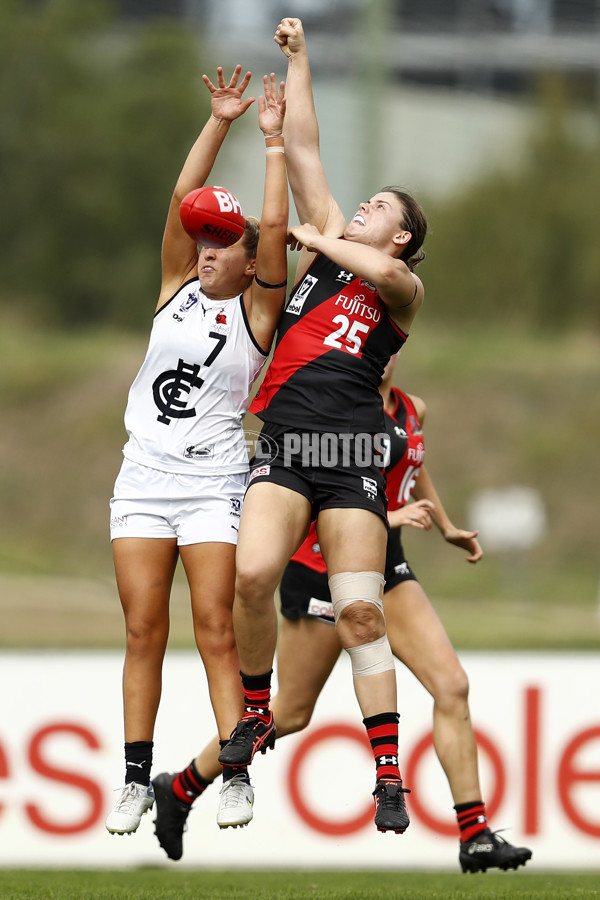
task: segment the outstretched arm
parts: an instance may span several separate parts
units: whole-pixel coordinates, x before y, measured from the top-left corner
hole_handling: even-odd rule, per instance
[[[259,126],[265,137],[266,155],[265,184],[254,280],[244,294],[244,300],[252,333],[262,348],[268,351],[285,302],[287,271],[287,233],[289,206],[283,128],[286,105],[283,82],[278,86],[273,72],[270,77],[264,76],[264,97],[259,97]]]
[[[422,465],[413,493],[415,500],[429,499],[434,506],[430,513],[431,517],[447,542],[467,551],[466,562],[477,563],[483,556],[483,552],[477,540],[478,531],[466,531],[456,528],[448,517],[426,468]]]
[[[288,59],[288,69],[286,87],[288,110],[285,123],[286,155],[289,181],[300,222],[312,222],[322,233],[340,237],[346,224],[343,215],[330,190],[320,158],[319,143],[319,131],[313,96],[310,68],[305,39],[301,20],[297,18],[284,18],[278,27],[274,39]]]
[[[217,68],[217,86],[204,74],[203,80],[211,94],[211,115],[189,153],[178,178],[170,204],[162,245],[162,281],[159,308],[194,271],[197,264],[197,245],[184,230],[179,217],[179,206],[184,196],[191,191],[204,185],[210,173],[232,121],[242,115],[254,101],[254,98],[243,99],[243,94],[251,78],[251,73],[247,72],[240,83],[241,65],[237,65],[228,85],[225,81],[222,67]]]

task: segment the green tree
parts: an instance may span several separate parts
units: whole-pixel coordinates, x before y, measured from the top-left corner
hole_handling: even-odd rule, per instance
[[[0,221],[0,262],[3,273],[3,302],[17,304],[64,328],[108,321],[128,327],[144,323],[157,295],[159,280],[159,248],[170,195],[183,159],[210,107],[201,77],[198,43],[180,24],[162,19],[159,24],[125,27],[105,3],[52,0],[43,4],[24,4],[18,0],[0,0],[0,163],[3,217]]]
[[[435,299],[435,317],[441,319],[514,324],[534,330],[555,330],[570,326],[600,326],[600,261],[597,248],[600,244],[600,222],[596,212],[600,195],[600,116],[585,134],[563,83],[551,78],[541,87],[541,112],[530,138],[522,166],[510,174],[493,173],[480,179],[459,196],[440,205],[428,204],[432,232],[427,242],[427,260],[423,265],[429,296]]]

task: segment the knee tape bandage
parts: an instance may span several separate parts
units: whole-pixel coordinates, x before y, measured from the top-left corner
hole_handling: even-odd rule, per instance
[[[361,677],[378,674],[396,668],[387,636],[385,635],[377,640],[367,644],[347,649],[351,662],[353,676]]]
[[[366,571],[362,572],[343,572],[331,576],[328,581],[336,624],[342,611],[351,604],[357,602],[371,603],[377,607],[383,616],[383,588],[385,581],[384,577],[381,573],[373,571]]]
[[[383,617],[383,587],[385,582],[383,574],[373,571],[364,572],[346,572],[333,575],[329,580],[329,586],[336,624],[342,611],[352,603],[363,602],[375,605]],[[386,635],[370,643],[347,649],[351,662],[353,676],[360,677],[377,674],[394,668],[394,661],[388,639]]]

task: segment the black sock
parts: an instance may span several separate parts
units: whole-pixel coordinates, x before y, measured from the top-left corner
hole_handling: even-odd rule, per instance
[[[250,783],[247,766],[237,766],[234,768],[226,765],[222,767],[222,771],[223,783],[225,783],[235,776],[241,774],[245,776],[244,780]],[[221,750],[225,747],[228,742],[227,740],[219,740]]]
[[[125,785],[134,782],[144,785],[149,785],[153,758],[153,741],[138,741],[129,743],[125,742],[124,746],[125,754]]]

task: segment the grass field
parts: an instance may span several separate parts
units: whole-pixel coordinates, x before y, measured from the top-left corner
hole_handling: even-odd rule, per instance
[[[540,874],[528,872],[488,873],[470,876],[459,873],[365,872],[252,871],[248,872],[172,871],[143,869],[120,872],[110,871],[10,870],[0,871],[0,895],[3,900],[135,900],[253,900],[397,900],[461,900],[468,897],[483,900],[561,900],[600,897],[600,877],[596,874]]]

